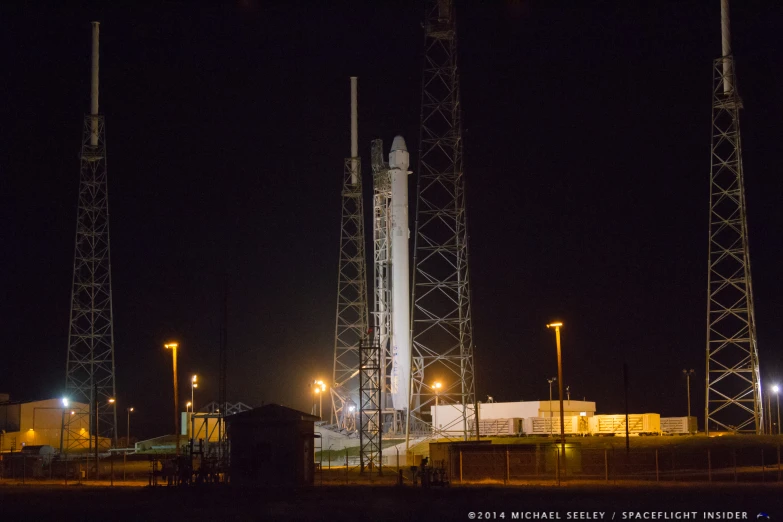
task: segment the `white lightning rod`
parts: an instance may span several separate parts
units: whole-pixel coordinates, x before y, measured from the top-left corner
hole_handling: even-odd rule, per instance
[[[99,28],[100,22],[92,22],[92,41],[91,86],[91,110],[90,115],[97,116],[99,109]],[[95,148],[98,144],[98,118],[94,117],[91,122],[91,133],[90,144]]]

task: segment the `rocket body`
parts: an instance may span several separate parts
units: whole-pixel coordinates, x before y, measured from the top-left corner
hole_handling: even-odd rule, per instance
[[[392,402],[395,411],[409,408],[409,390],[411,351],[410,342],[410,301],[408,197],[409,154],[404,140],[400,135],[394,138],[389,158],[389,174],[391,185],[391,272],[392,308],[391,313],[392,333],[391,344],[392,354],[391,387]]]

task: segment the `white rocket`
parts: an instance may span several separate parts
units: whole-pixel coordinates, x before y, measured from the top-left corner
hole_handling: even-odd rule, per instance
[[[397,135],[393,141],[389,158],[389,177],[391,184],[391,241],[392,337],[391,341],[392,355],[391,386],[392,403],[395,411],[409,408],[409,388],[411,352],[410,341],[409,237],[408,220],[408,195],[409,155],[404,138]]]

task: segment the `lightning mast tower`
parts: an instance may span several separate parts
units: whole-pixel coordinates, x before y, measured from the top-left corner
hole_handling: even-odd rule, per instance
[[[108,198],[105,135],[105,120],[98,110],[99,34],[99,22],[92,22],[91,111],[85,116],[80,161],[80,184],[78,201],[69,334],[66,368],[66,391],[70,400],[90,404],[90,435],[96,437],[95,450],[97,454],[99,436],[117,442],[116,401],[109,401],[116,396],[111,278]],[[68,447],[84,445],[83,438],[68,437]],[[80,421],[70,416],[70,423]]]
[[[358,376],[359,372],[359,349],[363,338],[367,335],[368,319],[363,201],[361,177],[361,162],[358,152],[358,108],[357,77],[351,77],[351,158],[345,158],[342,194],[342,210],[335,335],[333,380],[331,388],[332,406],[332,422],[349,431],[357,429],[355,419],[359,408],[354,399],[358,400],[359,392]]]
[[[738,95],[734,63],[731,46],[728,0],[721,0],[722,56],[713,62],[713,84],[708,278],[706,369],[705,432],[709,433],[711,423],[720,430],[761,434],[763,430],[763,412],[747,231],[747,212],[743,173],[739,115],[743,103]]]
[[[412,352],[411,389],[407,434],[428,430],[430,423],[423,417],[438,398],[439,405],[457,408],[459,412],[457,420],[435,428],[443,432],[459,433],[467,440],[474,424],[475,398],[473,343],[468,262],[468,237],[467,233],[460,94],[457,60],[457,34],[453,0],[426,0],[425,17],[425,47],[423,71],[419,161],[418,170],[411,328],[412,332]],[[438,393],[426,379],[441,381],[442,387]]]

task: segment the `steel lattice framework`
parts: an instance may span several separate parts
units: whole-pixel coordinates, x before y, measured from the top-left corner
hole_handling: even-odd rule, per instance
[[[467,440],[474,423],[474,404],[475,398],[473,344],[468,263],[468,242],[462,148],[462,132],[459,81],[457,62],[457,35],[453,3],[449,0],[427,0],[425,14],[425,47],[423,71],[420,140],[418,171],[414,258],[412,322],[412,372],[409,433],[426,430],[429,423],[424,418],[437,395],[424,379],[441,379],[443,387],[439,393],[440,405],[452,405],[461,410],[457,425],[440,427],[445,431],[460,431]]]
[[[382,395],[381,391],[382,383],[381,350],[376,337],[364,338],[360,346],[359,399],[360,403],[359,412],[360,461],[362,474],[366,471],[382,473],[382,408],[381,403]]]
[[[710,189],[709,250],[707,324],[707,375],[706,382],[705,431],[709,433],[710,424],[726,431],[763,433],[763,413],[749,252],[739,113],[743,104],[737,92],[733,55],[727,55],[714,61],[713,72],[712,133]]]
[[[80,185],[78,203],[66,377],[66,391],[70,400],[90,404],[90,411],[71,416],[74,422],[84,422],[78,416],[91,415],[91,432],[116,444],[117,432],[116,405],[108,400],[116,397],[110,251],[108,197],[104,116],[93,114],[85,116],[83,137],[80,158]],[[72,449],[85,445],[83,439],[69,437],[67,447]]]
[[[346,158],[345,163],[342,194],[342,211],[335,336],[333,382],[331,389],[332,405],[332,423],[336,422],[341,428],[352,431],[356,429],[355,414],[351,409],[357,407],[351,397],[356,397],[358,393],[357,375],[359,370],[359,347],[368,327],[368,318],[364,222],[360,158]]]

